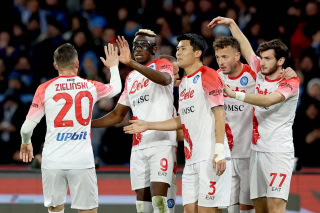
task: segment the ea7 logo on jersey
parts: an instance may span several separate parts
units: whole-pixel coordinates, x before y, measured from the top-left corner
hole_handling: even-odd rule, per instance
[[[86,130],[85,132],[77,133],[78,132],[70,133],[58,133],[57,136],[57,141],[61,141],[74,140],[86,140],[87,134]]]

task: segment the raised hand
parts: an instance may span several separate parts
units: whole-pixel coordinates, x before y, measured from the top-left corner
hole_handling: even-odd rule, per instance
[[[122,35],[122,37],[118,36],[118,39],[116,41],[118,46],[120,50],[120,54],[119,58],[120,62],[127,65],[129,62],[130,64],[131,58],[131,54],[128,42],[127,41]]]
[[[286,69],[281,72],[282,76],[282,79],[287,79],[287,80],[292,78],[297,77],[297,75],[295,71],[290,67],[287,67]]]
[[[104,50],[106,55],[106,59],[105,59],[102,57],[100,57],[100,58],[104,65],[110,69],[110,68],[114,66],[118,66],[119,64],[118,48],[113,45],[114,44],[109,43],[108,46],[104,46]]]
[[[225,94],[232,98],[235,98],[236,95],[235,92],[230,89],[229,86],[228,87],[225,83],[224,85],[224,89],[223,89]]]
[[[220,17],[221,16],[214,18],[207,26],[208,28],[212,28],[217,25],[225,25],[229,26],[233,21],[234,23],[234,20],[230,18]]]
[[[147,122],[146,122],[142,120],[130,120],[131,125],[127,126],[124,127],[124,129],[125,133],[130,134],[134,134],[144,132],[147,130],[148,130]]]
[[[30,144],[21,144],[20,153],[20,159],[22,159],[22,161],[26,163],[31,162],[34,157],[33,152],[33,148],[32,143],[28,143]]]

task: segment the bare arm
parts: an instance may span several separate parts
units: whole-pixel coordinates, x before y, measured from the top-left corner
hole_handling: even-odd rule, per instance
[[[146,77],[155,83],[166,86],[170,84],[172,80],[172,79],[169,73],[162,72],[156,71],[155,70],[145,66],[135,61],[131,58],[131,54],[128,42],[124,39],[123,35],[122,37],[118,36],[117,43],[119,47],[120,51],[120,55],[119,58],[120,62],[139,72]]]
[[[252,56],[255,56],[255,52],[253,50],[249,41],[248,40],[237,25],[234,21],[233,19],[222,17],[218,17],[214,19],[208,24],[209,29],[210,28],[212,28],[217,25],[224,25],[228,26],[234,38],[239,42],[242,56],[246,59],[247,63],[251,64],[250,63]]]
[[[117,105],[113,111],[102,117],[101,118],[92,120],[91,125],[91,127],[96,128],[107,127],[112,126],[121,122],[122,122],[129,109],[129,107],[121,104],[117,104]]]
[[[212,107],[212,111],[215,117],[215,127],[216,143],[220,143],[224,144],[225,128],[225,114],[223,106],[218,106],[213,108]]]
[[[245,97],[243,101],[250,104],[258,106],[268,107],[273,105],[284,101],[285,99],[285,97],[279,92],[273,92],[273,93],[265,95],[261,94],[241,94],[246,96]],[[224,88],[224,92],[230,97],[232,98],[236,98],[236,92],[232,91],[229,87],[225,86]],[[237,98],[237,99],[241,100],[238,98]]]
[[[149,130],[169,131],[170,131],[182,129],[181,121],[180,116],[164,121],[158,122],[148,122],[141,120],[132,120],[128,121],[133,124],[130,125],[125,127],[124,128],[125,133],[132,134],[134,134],[142,132]]]

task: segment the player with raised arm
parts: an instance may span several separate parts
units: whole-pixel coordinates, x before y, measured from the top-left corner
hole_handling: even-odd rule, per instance
[[[252,105],[230,98],[225,95],[224,98],[224,106],[226,114],[226,133],[231,154],[232,162],[232,176],[231,197],[230,206],[228,209],[228,213],[246,212],[250,212],[254,211],[252,202],[250,198],[250,187],[249,169],[251,149],[252,133],[252,119],[253,109]],[[220,77],[232,90],[247,93],[254,93],[256,81],[256,73],[251,69],[249,65],[242,64],[240,60],[240,46],[237,40],[232,37],[220,37],[214,41],[213,46],[215,50],[216,59],[220,69],[217,71]]]
[[[213,27],[218,24],[228,25],[233,35],[240,44],[241,52],[253,70],[257,73],[256,88],[256,94],[247,94],[240,91],[236,92],[225,86],[225,93],[230,97],[255,105],[254,109],[253,128],[253,140],[250,167],[250,196],[253,201],[256,212],[285,212],[286,204],[289,194],[290,184],[294,163],[294,151],[292,135],[292,126],[294,119],[299,94],[299,80],[297,77],[289,79],[284,79],[281,75],[285,63],[288,56],[288,49],[284,43],[277,39],[265,42],[259,45],[257,52],[261,58],[256,56],[248,41],[241,31],[232,19],[218,17],[209,22],[209,27]]]
[[[114,110],[103,117],[92,121],[92,127],[105,127],[114,125],[121,122],[131,107],[133,114],[133,119],[142,119],[150,121],[161,121],[169,119],[174,116],[173,96],[173,67],[171,62],[166,59],[153,58],[157,50],[156,43],[156,35],[152,30],[140,29],[136,34],[133,44],[133,52],[134,60],[132,59],[128,43],[124,38],[118,37],[117,42],[120,49],[120,54],[119,58],[122,63],[133,69],[126,78],[125,88]],[[177,145],[175,132],[148,131],[142,134],[137,134],[133,136],[133,140],[130,164],[130,175],[132,190],[136,191],[137,199],[136,204],[137,212],[169,212],[174,203],[171,199],[168,203],[167,196],[168,188],[171,184],[173,174],[174,164],[176,160],[176,149]]]
[[[31,161],[33,157],[33,152],[31,138],[33,131],[44,115],[46,116],[47,131],[42,156],[42,163],[41,168],[44,199],[44,204],[48,209],[49,213],[54,212],[63,213],[68,189],[69,188],[72,202],[71,207],[77,209],[82,213],[93,213],[97,212],[98,202],[98,191],[94,160],[90,134],[91,125],[91,119],[93,106],[98,100],[105,97],[110,98],[118,94],[121,90],[121,81],[118,69],[119,62],[117,48],[110,44],[105,49],[106,59],[101,58],[102,62],[110,69],[111,75],[110,84],[105,84],[95,81],[83,79],[77,76],[79,65],[77,50],[70,44],[66,43],[57,48],[54,53],[54,67],[58,70],[59,76],[42,84],[38,87],[28,114],[24,123],[21,129],[22,142],[21,146],[20,157],[26,163]]]
[[[231,180],[231,170],[230,153],[225,135],[225,118],[223,104],[223,84],[216,71],[205,66],[201,63],[207,47],[206,41],[200,36],[196,34],[188,33],[177,38],[179,42],[176,55],[179,67],[184,69],[187,75],[182,78],[179,88],[179,116],[175,118],[161,122],[135,121],[131,121],[133,124],[124,128],[126,133],[134,133],[155,130],[167,131],[179,129],[183,129],[184,137],[186,166],[185,164],[182,180],[182,193],[184,209],[185,213],[204,212],[219,212],[218,207],[228,207],[230,202]]]

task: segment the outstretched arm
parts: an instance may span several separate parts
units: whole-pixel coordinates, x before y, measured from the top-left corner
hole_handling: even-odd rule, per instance
[[[119,47],[120,51],[120,57],[119,55],[120,62],[139,72],[146,77],[155,83],[165,86],[170,84],[172,80],[172,79],[169,73],[163,72],[155,72],[155,70],[145,66],[135,61],[131,58],[131,55],[129,45],[125,38],[122,36],[123,37],[118,36],[117,43]]]
[[[124,128],[125,133],[132,134],[134,134],[142,132],[149,130],[152,130],[169,131],[182,129],[181,121],[180,116],[178,116],[176,117],[165,121],[157,122],[148,122],[141,120],[132,120],[128,121],[133,124],[130,125],[125,127]]]
[[[255,53],[252,48],[249,41],[248,40],[237,25],[234,20],[230,18],[221,17],[217,17],[213,19],[208,25],[209,28],[212,28],[217,25],[224,25],[228,26],[234,38],[239,42],[242,56],[246,59],[247,63],[251,64],[251,62],[250,62],[253,56],[255,56]]]
[[[129,107],[121,104],[117,104],[117,105],[113,111],[102,117],[101,118],[92,120],[91,125],[91,127],[96,128],[107,127],[112,126],[121,122],[122,122],[129,109]]]

